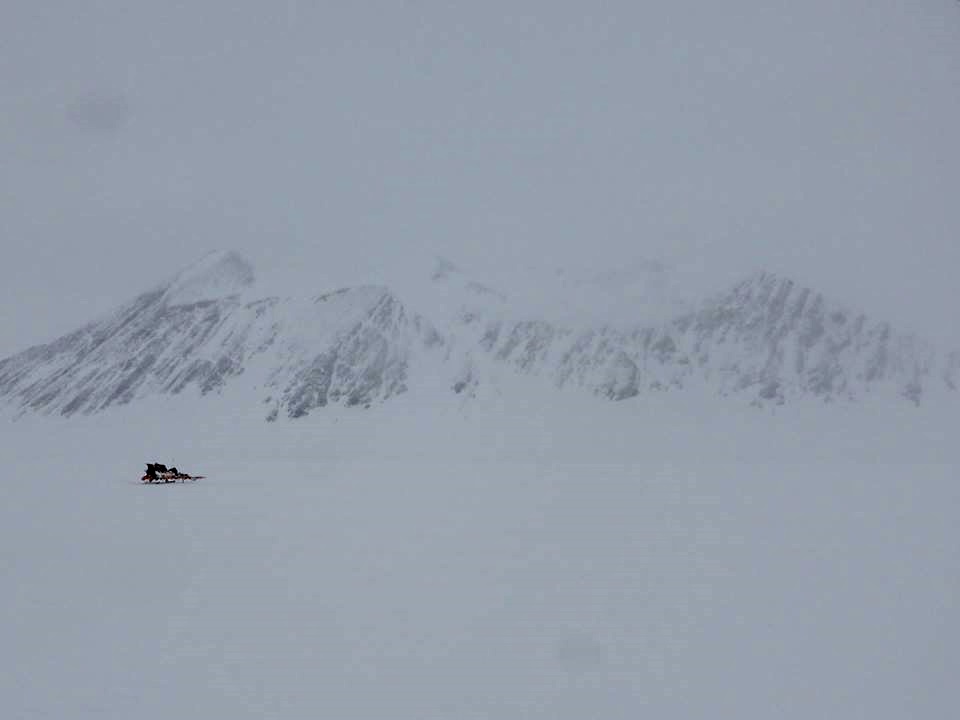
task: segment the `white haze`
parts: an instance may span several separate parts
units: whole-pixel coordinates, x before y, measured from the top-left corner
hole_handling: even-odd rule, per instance
[[[14,2],[4,3],[0,43],[0,356],[68,331],[137,293],[152,278],[169,276],[213,248],[237,249],[283,288],[323,289],[398,273],[429,272],[430,257],[443,254],[489,284],[520,285],[544,307],[557,304],[537,278],[562,270],[590,277],[653,260],[676,269],[682,285],[698,291],[759,268],[785,272],[851,305],[947,344],[960,345],[956,319],[960,213],[954,190],[960,186],[960,93],[960,5],[951,0],[815,2],[641,3],[446,3],[330,5],[215,1],[185,4]],[[501,275],[523,275],[532,266],[540,274],[515,284]]]
[[[222,394],[154,397],[92,416],[11,418],[0,405],[0,718],[409,718],[426,719],[948,718],[957,713],[956,675],[960,665],[957,392],[930,393],[919,408],[887,394],[828,404],[802,396],[784,407],[756,408],[694,388],[610,402],[505,371],[473,401],[453,393],[443,377],[419,377],[412,390],[366,411],[327,407],[297,421],[265,422],[261,395],[230,383]],[[0,358],[69,331],[176,274],[214,248],[238,250],[257,270],[256,294],[302,295],[368,281],[392,284],[404,300],[442,305],[423,290],[439,255],[527,311],[573,322],[648,320],[760,268],[782,272],[870,315],[958,348],[960,185],[960,3],[944,0],[527,3],[87,2],[7,0],[0,11]],[[155,460],[208,476],[194,484],[141,485],[143,463]],[[198,286],[189,271],[175,288],[179,297],[201,298],[222,288]]]

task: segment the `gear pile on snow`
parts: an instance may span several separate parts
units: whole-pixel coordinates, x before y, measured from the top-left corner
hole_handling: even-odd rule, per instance
[[[179,481],[184,482],[188,480],[194,481],[203,478],[203,476],[192,476],[188,474],[180,472],[176,467],[167,468],[164,464],[158,463],[146,463],[147,468],[146,472],[141,479],[143,483],[170,483]]]

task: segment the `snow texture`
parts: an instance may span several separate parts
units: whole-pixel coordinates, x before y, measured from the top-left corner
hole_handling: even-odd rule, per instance
[[[297,418],[334,403],[364,408],[421,388],[412,378],[440,377],[450,390],[449,403],[503,390],[503,371],[560,388],[574,387],[613,401],[698,386],[758,406],[778,405],[809,396],[825,402],[854,401],[876,394],[892,395],[918,407],[930,395],[955,397],[960,378],[960,353],[943,353],[932,344],[840,306],[815,291],[770,273],[759,273],[692,308],[680,308],[672,319],[648,324],[642,315],[629,327],[608,325],[570,326],[526,312],[500,292],[473,280],[444,259],[421,281],[396,287],[356,286],[300,298],[251,298],[253,271],[236,253],[214,253],[162,286],[144,294],[106,318],[59,339],[0,361],[0,397],[19,410],[62,414],[91,413],[156,395],[241,391],[263,408],[266,419]]]
[[[298,298],[251,298],[247,264],[220,254],[73,334],[0,362],[0,448],[6,485],[0,509],[0,577],[5,611],[0,622],[0,716],[14,718],[380,718],[605,720],[655,718],[949,717],[954,706],[960,626],[950,603],[958,594],[960,455],[947,429],[956,426],[957,357],[842,308],[784,278],[761,273],[661,324],[578,328],[520,312],[509,299],[444,262],[420,284],[404,287],[359,286]],[[194,483],[143,485],[144,463],[158,461],[207,478]]]
[[[261,415],[227,396],[159,396],[83,418],[25,417],[0,432],[6,487],[0,509],[0,585],[5,591],[0,633],[0,716],[11,718],[305,718],[568,719],[865,717],[874,720],[951,716],[960,657],[957,614],[960,490],[956,449],[941,430],[957,418],[897,402],[881,407],[801,403],[762,412],[706,394],[655,394],[644,403],[606,403],[549,389],[484,398],[452,409],[440,385],[415,397],[411,392],[359,414],[335,405],[293,423],[264,424]],[[145,461],[160,461],[209,477],[196,483],[150,486],[137,482]]]

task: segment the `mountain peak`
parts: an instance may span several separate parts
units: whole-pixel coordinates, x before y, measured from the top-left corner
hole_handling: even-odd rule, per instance
[[[201,258],[198,262],[182,271],[170,282],[164,293],[163,300],[168,305],[183,305],[198,302],[218,299],[241,293],[254,284],[254,273],[251,264],[236,251],[214,251]]]
[[[0,395],[24,409],[70,414],[95,412],[153,394],[178,394],[190,386],[203,394],[231,385],[266,405],[269,420],[284,412],[292,419],[328,405],[370,406],[406,392],[416,384],[472,399],[483,385],[499,393],[505,367],[520,376],[538,376],[556,387],[578,387],[614,401],[675,388],[711,388],[720,395],[740,396],[756,406],[778,405],[801,398],[854,401],[878,393],[894,393],[918,406],[925,398],[960,387],[960,354],[944,355],[924,341],[897,333],[889,325],[848,309],[780,274],[757,272],[725,292],[670,318],[658,319],[646,303],[637,323],[620,329],[607,323],[577,327],[518,312],[502,295],[474,282],[448,262],[439,262],[434,276],[400,292],[362,285],[308,298],[236,298],[254,282],[251,266],[235,252],[213,252],[160,288],[143,295],[103,321],[0,361]],[[609,277],[614,294],[645,300],[642,267],[637,284],[631,271]]]
[[[434,282],[448,279],[452,274],[460,274],[460,269],[453,263],[446,258],[441,256],[436,256],[434,260],[434,268],[431,274],[431,278]]]

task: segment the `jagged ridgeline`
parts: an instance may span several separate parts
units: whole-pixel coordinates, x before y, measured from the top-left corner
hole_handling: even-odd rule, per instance
[[[58,339],[0,361],[0,399],[18,409],[66,415],[94,413],[152,395],[191,392],[203,395],[242,386],[254,392],[268,419],[300,417],[329,405],[368,407],[417,388],[413,379],[421,366],[445,382],[452,401],[466,402],[495,379],[497,366],[562,387],[578,388],[613,401],[697,385],[756,404],[782,404],[798,397],[853,401],[875,392],[891,392],[918,406],[929,393],[954,392],[960,379],[960,353],[940,353],[929,343],[834,305],[819,294],[775,275],[760,273],[668,321],[647,327],[640,317],[632,327],[603,325],[576,328],[525,315],[503,295],[472,281],[446,262],[424,275],[422,292],[413,306],[387,287],[359,286],[299,298],[255,297],[253,268],[235,252],[217,252],[127,304],[108,317]]]

